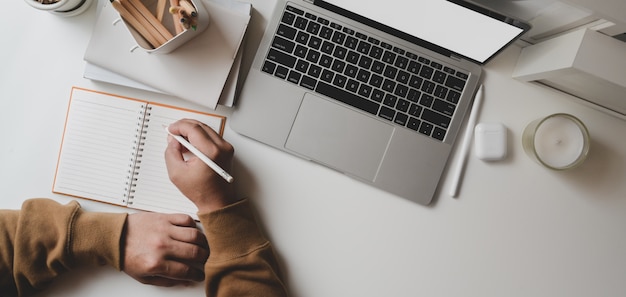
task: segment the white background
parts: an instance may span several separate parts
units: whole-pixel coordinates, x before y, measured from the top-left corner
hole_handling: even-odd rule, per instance
[[[238,135],[227,127],[224,137],[236,147],[234,174],[239,194],[252,198],[265,232],[274,244],[293,296],[551,296],[621,296],[626,290],[626,143],[626,122],[579,104],[572,97],[538,86],[516,81],[510,78],[520,48],[512,47],[487,65],[484,77],[485,95],[478,122],[502,122],[509,130],[509,157],[503,161],[488,164],[472,156],[469,160],[459,197],[453,200],[446,193],[452,178],[445,172],[440,190],[431,206],[424,207],[380,191],[323,167],[283,153]],[[84,64],[82,58],[95,18],[95,6],[81,16],[66,19],[35,10],[21,1],[7,1],[0,25],[3,41],[0,50],[0,125],[3,129],[0,152],[0,208],[19,208],[23,200],[33,197],[50,197],[66,204],[71,198],[52,194],[51,189],[71,86],[76,85],[138,98],[189,107],[195,106],[174,98],[89,81],[82,78]],[[554,172],[541,167],[526,156],[521,149],[521,133],[526,124],[535,119],[555,112],[567,112],[579,117],[589,128],[593,141],[589,160],[572,172]],[[124,274],[107,267],[75,271],[64,276],[41,296],[202,296],[202,287],[164,289],[140,284]],[[246,59],[247,65],[275,1],[255,0]],[[80,200],[87,210],[127,211],[121,208]],[[221,108],[216,112],[228,116],[230,110]]]

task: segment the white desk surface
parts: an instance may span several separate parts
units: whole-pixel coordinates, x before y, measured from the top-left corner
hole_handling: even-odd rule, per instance
[[[571,97],[542,87],[512,80],[510,75],[520,49],[512,46],[489,64],[484,75],[485,95],[479,122],[501,122],[508,128],[509,157],[502,162],[486,163],[472,156],[469,160],[459,198],[450,198],[446,191],[453,178],[446,172],[439,193],[431,206],[424,207],[379,191],[328,169],[277,151],[239,135],[227,128],[224,137],[236,147],[234,173],[239,194],[252,197],[264,229],[276,247],[292,296],[623,296],[626,287],[626,122],[579,104]],[[3,129],[0,151],[0,208],[18,208],[26,198],[49,197],[66,204],[71,198],[52,194],[51,189],[70,91],[73,85],[188,107],[195,107],[171,97],[90,81],[82,78],[84,63],[82,59],[95,18],[95,5],[79,17],[63,18],[36,10],[18,0],[4,3],[5,14],[0,20],[0,30],[3,40],[0,50],[0,125]],[[593,138],[591,154],[583,166],[569,172],[555,172],[543,168],[529,159],[521,149],[520,135],[525,125],[532,120],[556,112],[572,113],[586,123]],[[202,286],[164,289],[140,284],[124,274],[106,267],[70,272],[41,296],[202,296]],[[257,44],[274,1],[255,0],[249,44]],[[126,209],[81,200],[86,210],[122,212]],[[218,113],[229,116],[229,109],[219,108]],[[252,50],[248,47],[246,64],[250,63]]]

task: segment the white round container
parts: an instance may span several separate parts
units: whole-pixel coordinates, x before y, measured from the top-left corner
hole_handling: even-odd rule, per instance
[[[93,1],[94,0],[60,0],[57,2],[49,4],[40,3],[39,1],[35,0],[23,0],[28,4],[37,9],[43,10],[57,15],[66,17],[78,15],[82,13],[88,9]]]

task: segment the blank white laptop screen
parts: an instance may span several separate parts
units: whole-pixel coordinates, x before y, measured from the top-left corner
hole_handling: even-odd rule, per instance
[[[352,0],[324,0],[329,3],[421,39],[477,61],[483,63],[520,34],[524,30],[517,27],[484,15],[454,3],[443,0],[396,0],[374,1]]]

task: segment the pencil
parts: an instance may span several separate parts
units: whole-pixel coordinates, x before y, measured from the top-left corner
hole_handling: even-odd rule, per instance
[[[158,21],[162,23],[165,10],[166,2],[166,0],[158,0],[157,5],[157,13],[156,17]]]
[[[144,25],[127,10],[119,0],[110,0],[113,6],[118,12],[122,18],[130,24],[134,29],[138,31],[141,36],[154,48],[156,48],[161,45],[161,44]]]
[[[156,17],[152,14],[140,0],[122,0],[125,1],[129,1],[130,4],[135,7],[135,8],[145,19],[162,37],[165,41],[163,43],[173,38],[173,36],[162,23],[158,21]]]
[[[465,165],[469,150],[474,128],[476,121],[478,111],[482,101],[483,93],[483,86],[481,85],[477,91],[469,117],[463,140],[462,146],[460,150],[460,156],[456,165],[453,172],[453,182],[450,188],[449,194],[453,197],[457,197],[461,178]]]
[[[185,0],[180,0],[180,5],[190,17],[196,17],[197,15],[197,11],[195,8],[189,1]]]
[[[223,169],[212,160],[182,137],[181,136],[172,134],[169,130],[168,126],[164,126],[165,131],[175,139],[192,153],[201,160],[207,165],[214,171],[229,183],[232,183],[234,179],[230,174]]]
[[[183,32],[184,28],[180,22],[180,18],[178,14],[178,11],[173,12],[171,8],[178,7],[179,7],[179,1],[177,0],[170,0],[170,12],[172,16],[174,27],[175,27],[175,31],[177,35]]]

